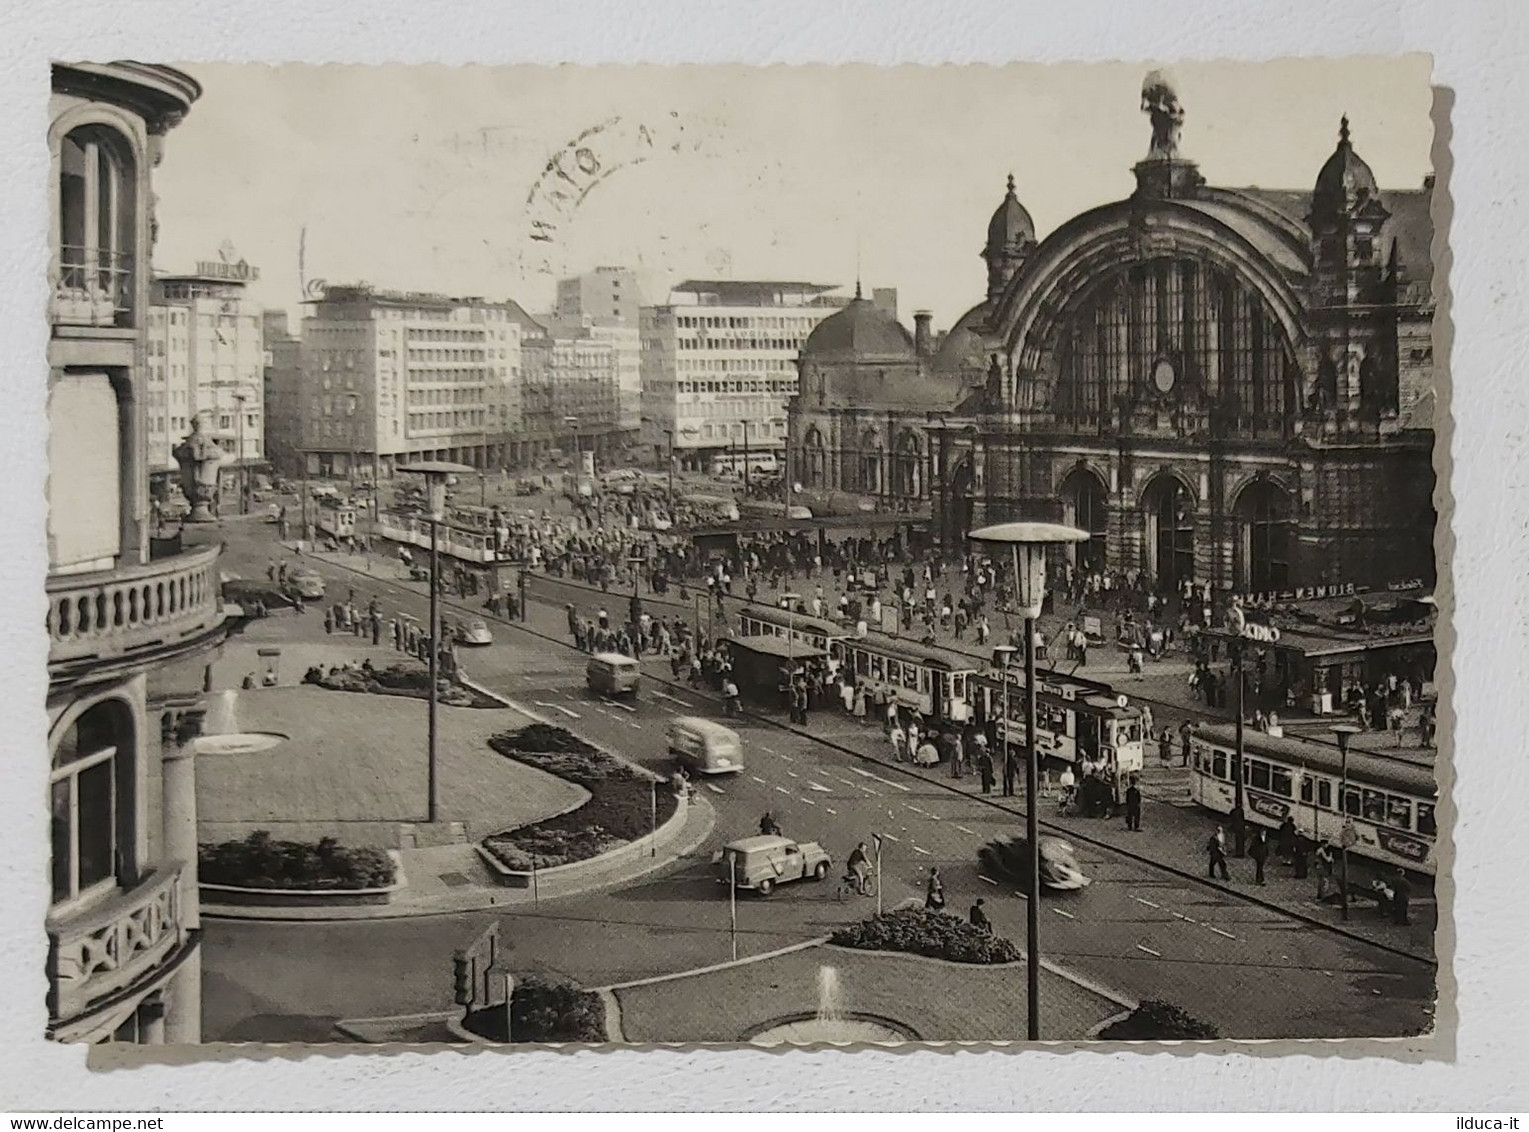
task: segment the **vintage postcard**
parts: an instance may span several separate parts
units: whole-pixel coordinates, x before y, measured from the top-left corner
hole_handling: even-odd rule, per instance
[[[60,61],[52,66],[47,610],[50,846],[47,1036],[72,1043],[657,1043],[751,1045],[1421,1038],[1434,1034],[1449,832],[1435,541],[1446,489],[1436,448],[1436,310],[1443,288],[1427,58],[972,67],[376,67]]]

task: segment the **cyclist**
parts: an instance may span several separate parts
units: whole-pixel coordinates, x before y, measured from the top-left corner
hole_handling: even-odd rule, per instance
[[[847,878],[854,882],[857,893],[862,896],[867,895],[870,877],[871,867],[866,844],[862,840],[850,855],[847,861]]]

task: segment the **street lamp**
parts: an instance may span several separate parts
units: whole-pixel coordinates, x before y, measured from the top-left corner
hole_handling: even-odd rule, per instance
[[[450,477],[473,471],[463,465],[448,462],[426,461],[399,467],[398,472],[422,475],[426,483],[426,499],[430,533],[430,568],[428,693],[428,822],[433,824],[437,820],[438,802],[437,764],[438,760],[438,669],[440,649],[438,527],[445,514],[447,484]]]
[[[801,596],[793,592],[787,592],[780,595],[780,600],[786,602],[788,611],[788,635],[787,639],[788,653],[788,668],[794,672],[794,622],[796,606]]]
[[[247,514],[249,509],[248,477],[244,454],[244,440],[245,404],[248,395],[241,391],[236,391],[233,395],[237,408],[237,422],[236,435],[237,461],[239,476],[239,505],[241,514]]]
[[[982,528],[970,534],[973,541],[1011,546],[1015,591],[1025,626],[1027,805],[1026,823],[1030,899],[1027,905],[1028,1038],[1032,1041],[1039,1041],[1039,933],[1040,857],[1038,841],[1038,758],[1035,733],[1036,709],[1035,624],[1044,604],[1048,547],[1088,540],[1089,533],[1073,527],[1049,523],[1015,522]]]
[[[626,561],[632,573],[632,591],[629,607],[629,614],[634,657],[640,659],[642,650],[641,645],[640,627],[642,612],[642,606],[639,590],[640,568],[648,560],[642,556],[634,553],[626,557]]]
[[[1349,744],[1352,736],[1362,733],[1362,728],[1353,724],[1341,723],[1332,727],[1341,752],[1339,809],[1342,817],[1340,832],[1340,854],[1341,918],[1346,922],[1349,918],[1348,853],[1350,842],[1353,838],[1352,819],[1348,811],[1348,758]]]

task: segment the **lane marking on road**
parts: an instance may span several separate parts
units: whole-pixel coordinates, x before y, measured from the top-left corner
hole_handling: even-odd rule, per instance
[[[774,789],[778,792],[789,795],[790,791],[784,787],[779,786],[775,786]]]
[[[814,781],[809,780],[808,785],[811,790],[824,793],[832,793],[832,789]]]
[[[765,780],[757,776],[751,775],[750,774],[750,778],[757,783],[764,785],[769,785]]]
[[[786,773],[790,777],[794,779],[801,777],[796,773],[787,769]]]
[[[1144,952],[1155,957],[1161,957],[1161,953],[1159,952],[1139,944],[1135,945],[1137,950]]]
[[[838,812],[832,808],[825,805],[825,811],[836,816]]]
[[[927,811],[910,803],[905,803],[906,808],[913,812],[918,813],[927,817],[932,815]]]
[[[1052,911],[1058,915],[1070,919],[1077,919],[1073,914],[1058,908],[1052,908]]]
[[[981,874],[978,874],[980,879],[992,885],[996,886],[1000,883],[998,881]]]
[[[642,725],[635,722],[629,721],[629,726],[635,729],[642,729]]]
[[[658,697],[687,708],[691,705],[688,702],[663,692],[654,690],[651,695]]]
[[[1192,924],[1198,924],[1198,921],[1181,913],[1173,912],[1172,915],[1182,921]]]
[[[882,835],[886,839],[894,842],[900,842],[901,839],[890,833],[886,833]]]
[[[726,792],[722,789],[714,784],[708,782],[706,785],[709,790],[718,795],[724,795]]]
[[[635,713],[637,709],[634,706],[616,701],[605,699],[602,702],[609,706],[619,708],[630,713]]]
[[[928,851],[916,845],[912,845],[911,848],[916,852],[926,855],[933,855]]]
[[[1211,925],[1206,925],[1215,933],[1224,937],[1235,941],[1238,937],[1230,933]]]
[[[1155,909],[1160,909],[1161,906],[1138,896],[1133,895],[1129,898],[1139,903]]]
[[[802,797],[798,799],[804,803],[812,806],[816,806],[818,804],[816,802],[806,797]]]
[[[793,762],[797,761],[791,756],[783,752],[770,752],[778,754],[778,757],[788,762]]]
[[[774,754],[778,753],[771,748],[762,744],[756,744],[760,749],[768,753]]]
[[[964,833],[975,836],[975,832],[960,824],[955,824],[954,827]]]
[[[905,793],[911,792],[909,787],[883,778],[870,772],[857,767],[849,768],[855,773],[863,777],[871,779],[880,783],[894,788]]]
[[[558,704],[550,703],[542,701],[535,701],[536,705],[560,711],[568,717],[576,719],[581,718],[579,714]]]

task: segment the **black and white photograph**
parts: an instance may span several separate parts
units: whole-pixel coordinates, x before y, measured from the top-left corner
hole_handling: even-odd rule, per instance
[[[1450,932],[1448,574],[1438,555],[1449,464],[1440,451],[1439,304],[1447,286],[1428,57],[881,67],[277,65],[57,59],[50,67],[47,299],[47,744],[31,781],[49,816],[46,1037],[61,1044],[516,1047],[552,1043],[758,1047],[793,1060],[820,1046],[1406,1039],[1410,1050],[1439,1038],[1441,934]]]

